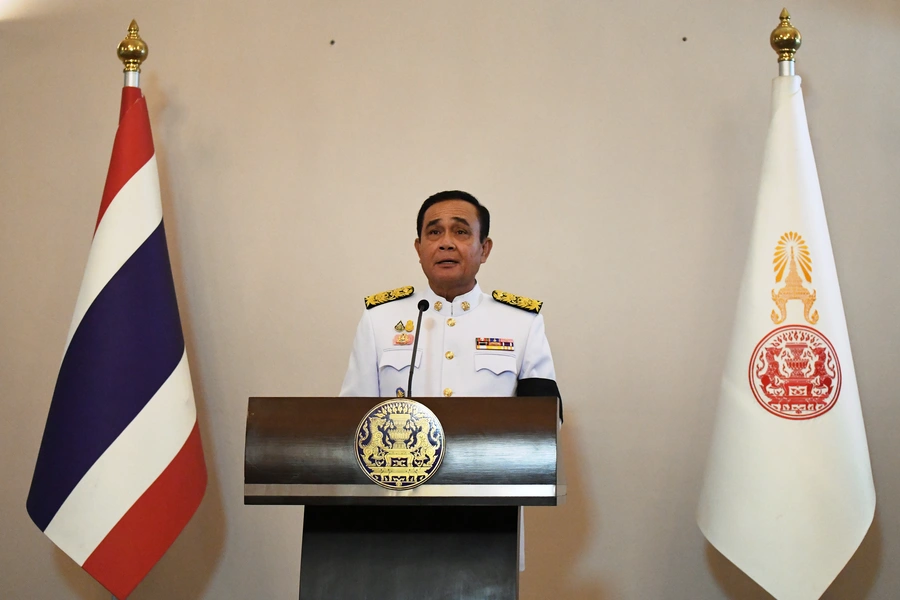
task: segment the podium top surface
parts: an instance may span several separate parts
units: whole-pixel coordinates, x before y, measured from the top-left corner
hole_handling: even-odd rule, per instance
[[[558,417],[556,397],[415,398],[433,412],[443,426],[445,445],[443,462],[432,478],[415,489],[402,491],[383,488],[370,481],[357,462],[355,431],[370,409],[389,398],[365,398],[255,397],[249,399],[245,453],[245,504],[482,504],[559,505],[566,491],[559,471],[557,446]]]

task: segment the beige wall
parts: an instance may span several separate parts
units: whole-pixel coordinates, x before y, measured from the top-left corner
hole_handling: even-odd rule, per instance
[[[103,590],[41,535],[23,508],[83,267],[115,133],[121,75],[113,50],[134,16],[152,50],[143,75],[157,145],[165,213],[211,478],[204,502],[187,529],[132,597],[195,599],[297,598],[301,509],[242,505],[243,428],[249,395],[327,395],[337,393],[364,295],[402,285],[424,283],[413,253],[414,212],[428,194],[446,188],[466,188],[493,211],[495,249],[480,278],[486,286],[541,298],[565,400],[569,502],[561,509],[531,509],[527,515],[528,568],[522,579],[523,599],[753,599],[769,597],[704,542],[694,516],[760,169],[775,59],[767,40],[782,4],[715,0],[687,2],[393,1],[147,2],[90,0],[73,7],[45,2],[40,15],[0,23],[0,380],[4,417],[0,423],[0,598],[109,598]],[[852,341],[878,492],[877,520],[861,548],[825,598],[894,599],[900,586],[900,487],[896,364],[900,347],[898,260],[900,253],[900,78],[900,6],[893,0],[798,0],[790,7],[805,38],[798,60]]]

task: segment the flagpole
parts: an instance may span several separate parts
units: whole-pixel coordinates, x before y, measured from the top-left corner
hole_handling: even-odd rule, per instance
[[[778,54],[779,76],[795,76],[795,67],[794,56],[796,52],[800,47],[802,40],[801,34],[791,23],[790,13],[784,7],[780,14],[780,23],[772,32],[770,36],[770,43],[772,47]]]
[[[117,51],[118,58],[124,63],[124,86],[140,88],[140,68],[143,61],[146,60],[148,53],[148,46],[142,39],[139,34],[139,28],[136,20],[132,20],[126,36],[118,46]]]
[[[119,44],[117,48],[117,55],[124,65],[123,73],[124,77],[123,87],[127,87],[140,88],[140,68],[143,61],[146,60],[148,53],[148,46],[142,39],[139,34],[139,28],[136,20],[132,20],[128,29],[127,35]],[[111,600],[118,600],[115,594],[111,594]]]

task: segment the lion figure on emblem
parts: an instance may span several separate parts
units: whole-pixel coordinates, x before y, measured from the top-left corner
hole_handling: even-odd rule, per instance
[[[415,419],[416,433],[416,441],[413,456],[415,466],[424,467],[433,466],[436,454],[435,448],[439,443],[437,436],[438,432],[431,429],[431,423],[428,417]]]
[[[371,466],[384,466],[385,457],[385,450],[383,446],[383,429],[387,419],[380,417],[369,418],[360,430],[358,442],[358,446],[362,451],[362,460],[364,464]]]

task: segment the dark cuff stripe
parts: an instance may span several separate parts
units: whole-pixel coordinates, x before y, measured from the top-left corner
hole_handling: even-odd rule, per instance
[[[563,421],[563,404],[556,380],[541,378],[527,378],[518,380],[516,392],[516,396],[547,397],[557,397],[560,401],[560,420]]]

